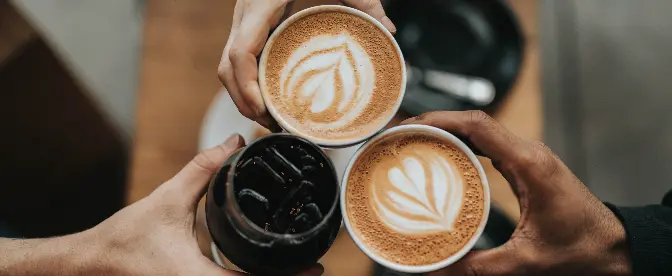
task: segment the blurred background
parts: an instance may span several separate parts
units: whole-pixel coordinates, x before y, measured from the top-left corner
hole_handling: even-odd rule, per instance
[[[2,167],[0,171],[0,234],[33,237],[65,234],[91,227],[124,206],[145,196],[180,169],[197,152],[202,123],[221,86],[216,76],[216,68],[229,31],[234,0],[163,1],[157,0],[0,0],[0,138]],[[672,167],[667,159],[672,157],[672,79],[667,72],[672,65],[672,17],[667,16],[672,7],[672,0],[508,0],[509,5],[524,36],[522,64],[509,93],[496,108],[489,110],[495,118],[521,136],[546,142],[601,200],[623,205],[638,205],[658,203],[666,191],[672,188]],[[517,201],[500,178],[492,193],[504,195],[494,199],[516,220]],[[297,0],[296,10],[320,2],[315,0]]]

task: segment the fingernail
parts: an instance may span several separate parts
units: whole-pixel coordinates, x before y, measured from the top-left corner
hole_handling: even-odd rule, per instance
[[[223,144],[226,147],[230,148],[234,148],[238,147],[241,137],[239,134],[235,133],[228,138],[227,138]]]
[[[393,34],[395,34],[397,30],[395,26],[392,21],[391,21],[389,17],[385,16],[381,19],[381,23]]]

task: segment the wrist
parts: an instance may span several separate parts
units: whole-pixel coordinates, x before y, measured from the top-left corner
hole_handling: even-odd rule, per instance
[[[600,224],[600,229],[602,234],[599,240],[601,245],[596,253],[603,252],[603,266],[595,266],[602,271],[599,271],[602,275],[631,275],[631,266],[630,253],[627,234],[624,226],[620,220],[613,211],[609,205],[606,205],[602,214],[603,219]]]

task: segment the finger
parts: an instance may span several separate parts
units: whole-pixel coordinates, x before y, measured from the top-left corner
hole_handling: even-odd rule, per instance
[[[429,276],[476,275],[519,275],[522,263],[517,251],[516,253],[508,243],[497,248],[488,250],[470,252],[457,262],[443,269],[428,274]]]
[[[255,117],[255,114],[245,101],[242,96],[236,80],[231,62],[229,58],[230,50],[238,33],[239,28],[244,12],[245,2],[241,0],[236,2],[232,21],[232,25],[228,40],[222,54],[218,68],[218,77],[228,92],[231,98],[241,114],[249,118]]]
[[[180,195],[179,197],[185,199],[189,203],[197,203],[203,195],[210,177],[216,172],[233,152],[244,145],[244,140],[239,134],[234,134],[223,143],[213,148],[204,150],[195,157],[179,172],[166,184]]]
[[[490,158],[493,163],[506,163],[523,165],[527,163],[522,161],[528,159],[531,154],[531,145],[510,132],[482,111],[440,111],[427,113],[421,115],[404,121],[400,124],[420,124],[432,126],[443,129],[463,139],[486,157]]]
[[[291,15],[294,4],[294,1],[290,1],[286,6],[284,9],[284,12],[281,18],[277,24],[273,27],[277,27],[278,24],[283,21],[289,17]]]
[[[285,5],[284,1],[257,1],[255,2],[248,2],[245,8],[245,16],[242,18],[240,28],[231,48],[229,55],[236,81],[238,85],[240,98],[250,109],[250,114],[243,114],[254,120],[259,120],[266,115],[266,111],[258,82],[258,71],[257,56],[259,56],[269,34],[270,29],[279,22],[284,12]],[[235,102],[236,97],[231,96]]]
[[[296,275],[299,276],[319,276],[323,274],[324,270],[323,266],[320,264],[315,264],[314,266]]]
[[[346,5],[355,8],[364,12],[370,15],[379,21],[389,31],[393,34],[397,33],[396,32],[396,28],[390,19],[386,15],[380,0],[341,0]]]

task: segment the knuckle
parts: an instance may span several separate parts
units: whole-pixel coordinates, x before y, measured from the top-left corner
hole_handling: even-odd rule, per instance
[[[521,155],[520,160],[518,160],[519,166],[518,170],[524,172],[529,176],[535,178],[547,178],[555,174],[558,169],[558,161],[550,148],[542,142],[536,141],[531,143],[529,150],[526,150],[524,154]]]
[[[553,151],[544,143],[540,141],[533,141],[532,144],[535,148],[542,151],[546,153],[549,153]]]
[[[236,106],[241,115],[242,115],[247,118],[254,119],[260,117],[264,113],[261,113],[258,109],[251,107],[249,103],[248,104],[247,94],[241,92],[240,97],[242,98],[234,99],[233,98],[234,103]]]
[[[203,150],[199,152],[199,154],[194,157],[192,161],[199,168],[209,172],[213,172],[213,170],[218,166],[209,158],[208,157],[208,152]]]
[[[471,263],[466,266],[465,275],[470,276],[476,276],[481,275],[478,268],[476,264]]]
[[[227,80],[228,76],[232,71],[231,63],[227,60],[228,61],[222,61],[218,67],[217,74],[218,77],[221,82],[226,86],[227,84]]]
[[[442,112],[440,111],[430,111],[432,112],[427,112],[420,115],[416,118],[420,121],[424,121],[431,122],[431,121],[441,117]]]
[[[235,44],[234,44],[229,51],[228,56],[229,59],[232,65],[234,64],[236,59],[241,55],[241,52],[240,47]]]
[[[466,111],[467,113],[468,120],[471,124],[480,125],[490,123],[495,119],[493,119],[486,113],[480,110],[469,110],[471,111]]]
[[[502,166],[504,170],[511,172],[519,173],[526,173],[531,171],[535,171],[538,164],[538,157],[533,148],[527,145],[518,150],[507,162],[502,162]]]
[[[243,58],[245,54],[245,50],[244,49],[240,44],[236,43],[234,43],[229,51],[228,57],[231,63],[232,67],[236,66],[237,61]]]
[[[376,7],[380,2],[381,1],[375,0],[363,0],[361,1],[363,9],[372,9]]]
[[[557,170],[558,166],[558,160],[552,150],[544,143],[539,141],[533,142],[533,146],[537,155],[538,162],[542,169],[542,173],[545,175],[551,175]]]
[[[259,116],[258,112],[251,108],[249,108],[245,107],[245,108],[240,109],[240,113],[247,118],[254,119],[258,117],[260,117]]]

